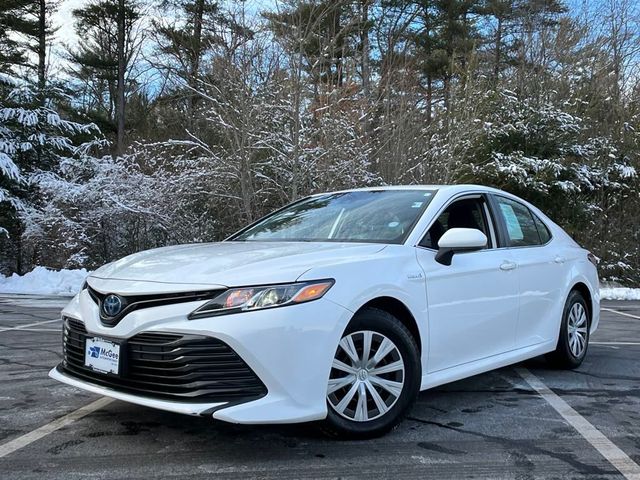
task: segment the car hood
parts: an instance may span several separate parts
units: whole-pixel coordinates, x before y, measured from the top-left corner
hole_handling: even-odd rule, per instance
[[[102,280],[121,280],[170,284],[223,286],[230,287],[235,286],[293,282],[303,274],[314,267],[351,261],[356,258],[372,255],[384,249],[385,245],[375,244],[320,242],[220,242],[205,244],[194,244],[166,247],[140,252],[103,266],[91,274],[89,279]]]

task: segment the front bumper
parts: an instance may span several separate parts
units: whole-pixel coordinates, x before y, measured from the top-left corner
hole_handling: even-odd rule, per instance
[[[179,413],[194,415],[210,415],[217,419],[235,423],[290,423],[317,420],[326,417],[326,390],[332,359],[340,337],[352,315],[350,311],[326,299],[293,306],[188,321],[187,315],[205,302],[194,302],[148,308],[131,312],[114,327],[106,327],[100,322],[98,308],[85,289],[63,310],[63,315],[81,321],[88,334],[123,340],[129,339],[140,333],[170,333],[211,337],[224,342],[250,367],[266,388],[267,394],[255,400],[208,401],[176,400],[154,395],[140,394],[75,377],[55,368],[48,374],[56,380],[95,393],[141,405]]]
[[[79,388],[89,392],[140,405],[176,413],[191,415],[202,415],[212,413],[217,409],[227,405],[227,402],[214,403],[210,404],[169,401],[130,394],[106,387],[79,380],[67,374],[59,366],[52,369],[49,373],[49,377],[56,380],[71,386]]]

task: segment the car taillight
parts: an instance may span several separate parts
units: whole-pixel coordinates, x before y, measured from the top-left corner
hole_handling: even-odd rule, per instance
[[[588,252],[587,257],[587,258],[596,268],[600,260],[599,258],[590,252]]]

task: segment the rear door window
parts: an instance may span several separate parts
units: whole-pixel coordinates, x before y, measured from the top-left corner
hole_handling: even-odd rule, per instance
[[[509,246],[515,247],[540,245],[543,243],[537,227],[533,215],[527,207],[517,202],[501,196],[495,196],[498,209],[497,215],[501,217],[503,221],[508,239]]]

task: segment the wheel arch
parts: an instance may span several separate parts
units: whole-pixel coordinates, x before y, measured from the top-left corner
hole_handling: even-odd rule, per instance
[[[366,308],[374,308],[385,311],[395,317],[407,328],[414,338],[417,344],[419,352],[422,353],[422,341],[419,328],[415,318],[411,311],[402,301],[390,296],[381,296],[372,299],[363,304],[354,314],[354,315]]]
[[[587,304],[589,324],[590,326],[593,318],[593,308],[594,310],[593,300],[591,292],[589,288],[585,283],[579,281],[573,285],[569,293],[573,291],[577,291],[579,293],[584,297]]]

